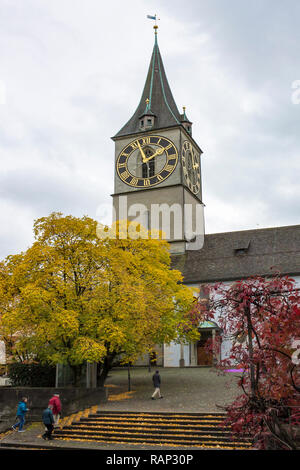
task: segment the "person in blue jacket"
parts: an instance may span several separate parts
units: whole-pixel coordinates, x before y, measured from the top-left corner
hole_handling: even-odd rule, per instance
[[[42,419],[44,424],[47,429],[47,430],[42,436],[42,437],[44,440],[49,439],[47,440],[52,440],[53,438],[51,435],[53,431],[54,427],[54,418],[51,405],[47,405],[49,406],[43,411]]]
[[[25,415],[27,411],[29,411],[26,404],[27,404],[27,398],[25,397],[24,396],[20,402],[19,402],[17,410],[17,416],[18,422],[11,427],[16,431],[17,429],[16,430],[17,426],[19,428],[18,432],[25,432],[23,429],[23,428],[25,421]]]

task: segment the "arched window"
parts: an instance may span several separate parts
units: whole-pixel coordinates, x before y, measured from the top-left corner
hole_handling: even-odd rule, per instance
[[[142,177],[144,178],[148,178],[154,176],[155,172],[155,160],[154,158],[150,160],[146,163],[143,163],[142,168]],[[148,158],[153,154],[153,150],[149,148],[148,148],[144,150],[144,151],[146,158]]]

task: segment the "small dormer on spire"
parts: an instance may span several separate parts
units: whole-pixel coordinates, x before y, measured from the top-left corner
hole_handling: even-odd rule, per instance
[[[148,130],[152,128],[153,128],[155,120],[155,114],[151,111],[149,98],[148,98],[144,101],[146,102],[146,106],[144,111],[142,115],[139,116],[139,124],[140,130]]]
[[[186,112],[186,108],[187,107],[183,106],[183,114],[180,115],[181,121],[182,126],[186,129],[189,134],[192,135],[192,123],[187,117]]]

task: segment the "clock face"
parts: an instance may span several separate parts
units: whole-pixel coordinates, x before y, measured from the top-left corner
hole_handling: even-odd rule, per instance
[[[120,153],[116,162],[116,168],[118,176],[123,182],[132,187],[139,188],[145,188],[154,186],[166,180],[173,172],[177,166],[178,158],[178,153],[174,144],[168,139],[164,137],[151,135],[151,136],[140,137],[134,140],[125,147]]]
[[[182,148],[182,157],[181,155],[184,178],[186,184],[193,193],[195,194],[199,193],[200,189],[200,155],[192,145],[189,141],[184,141]]]

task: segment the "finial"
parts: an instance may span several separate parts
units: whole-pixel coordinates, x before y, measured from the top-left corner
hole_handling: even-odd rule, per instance
[[[183,111],[185,114],[186,107],[187,106],[183,106]]]
[[[147,15],[147,18],[155,21],[155,25],[153,26],[155,34],[156,35],[157,35],[157,31],[158,27],[156,23],[156,22],[161,19],[157,18],[157,17],[156,13],[153,17],[152,15]]]
[[[148,97],[145,101],[147,105],[148,105],[150,101]]]

